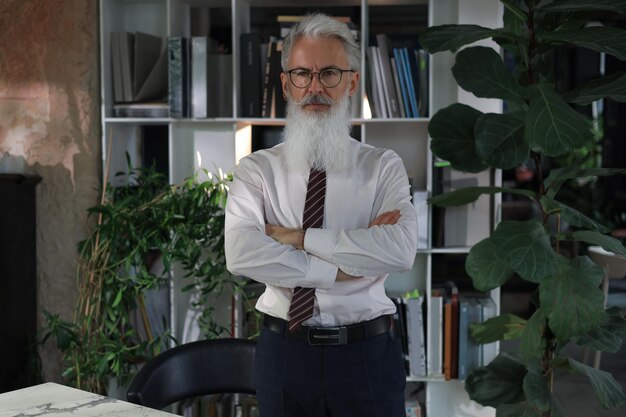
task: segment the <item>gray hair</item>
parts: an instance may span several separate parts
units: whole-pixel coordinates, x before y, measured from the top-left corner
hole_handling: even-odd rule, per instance
[[[284,71],[288,70],[288,63],[291,51],[296,41],[305,38],[319,39],[320,38],[335,38],[341,41],[344,47],[346,53],[350,68],[356,71],[360,71],[360,67],[361,53],[359,45],[357,44],[353,35],[346,24],[326,15],[322,13],[314,13],[306,16],[293,27],[283,42],[283,47],[281,60],[281,64]]]

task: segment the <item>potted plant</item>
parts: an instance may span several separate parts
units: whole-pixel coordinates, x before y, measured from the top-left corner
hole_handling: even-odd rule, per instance
[[[465,387],[471,398],[483,405],[496,407],[496,416],[560,416],[552,396],[555,370],[562,369],[586,375],[603,408],[618,408],[626,401],[621,387],[610,374],[561,355],[564,346],[573,343],[604,351],[615,352],[621,347],[626,328],[624,317],[618,310],[604,310],[604,295],[599,287],[605,273],[586,256],[565,257],[559,249],[562,242],[573,241],[600,246],[611,252],[626,255],[626,247],[609,235],[606,227],[558,200],[558,191],[565,182],[583,177],[626,174],[625,169],[584,168],[588,156],[582,156],[544,176],[541,168],[543,159],[571,155],[594,142],[594,131],[592,121],[571,107],[571,103],[586,104],[603,98],[626,102],[626,74],[619,73],[601,77],[571,91],[556,92],[552,70],[553,50],[562,45],[575,45],[612,55],[626,61],[626,31],[613,27],[593,27],[586,25],[596,12],[626,13],[626,3],[622,0],[591,2],[580,0],[501,0],[505,7],[503,28],[493,29],[472,25],[446,25],[431,27],[422,34],[419,41],[428,52],[453,51],[479,40],[490,38],[514,58],[515,70],[510,72],[497,50],[481,46],[470,46],[458,51],[452,72],[460,87],[479,97],[503,99],[508,105],[503,114],[484,114],[469,106],[457,103],[438,111],[428,124],[432,151],[438,157],[450,162],[454,169],[475,173],[489,168],[510,169],[532,159],[537,167],[538,185],[536,189],[509,189],[501,187],[471,187],[433,197],[430,203],[441,206],[456,206],[471,203],[481,195],[504,192],[516,194],[531,201],[541,215],[530,221],[501,221],[492,235],[472,247],[464,265],[477,290],[488,291],[501,286],[515,275],[537,286],[533,296],[534,312],[528,320],[511,314],[505,314],[473,327],[473,336],[481,343],[520,338],[519,351],[502,353],[488,365],[473,370],[466,380]]]
[[[103,186],[101,203],[89,210],[97,219],[96,225],[86,240],[80,243],[78,273],[79,296],[74,318],[71,322],[60,320],[58,315],[48,313],[42,344],[52,335],[56,336],[57,345],[63,353],[65,366],[63,374],[75,387],[98,393],[105,393],[109,379],[114,376],[122,386],[131,378],[137,364],[168,348],[172,339],[166,319],[156,332],[148,317],[144,298],[147,293],[169,283],[171,266],[175,263],[179,264],[184,272],[184,279],[193,280],[183,290],[197,290],[193,305],[202,310],[199,325],[205,338],[218,337],[225,330],[212,319],[212,308],[206,298],[211,294],[219,294],[225,286],[240,286],[226,271],[223,245],[224,211],[229,175],[210,176],[207,181],[199,181],[197,174],[178,185],[168,185],[164,177],[153,169],[128,169],[125,185],[118,187]],[[157,257],[161,258],[163,272],[155,272],[152,265]],[[140,320],[132,320],[135,312],[139,313]]]

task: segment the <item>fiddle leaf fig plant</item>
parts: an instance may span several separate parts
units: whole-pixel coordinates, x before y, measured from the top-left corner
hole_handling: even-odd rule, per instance
[[[575,163],[552,170],[547,177],[541,169],[544,158],[569,156],[592,142],[595,134],[593,121],[573,108],[572,104],[586,104],[603,99],[626,102],[626,73],[608,74],[567,92],[556,91],[552,65],[555,47],[575,45],[626,60],[626,30],[615,27],[590,25],[599,12],[626,13],[626,1],[622,0],[501,0],[504,6],[503,28],[493,29],[472,25],[442,25],[429,28],[420,36],[420,43],[430,53],[445,51],[457,52],[452,72],[459,86],[478,97],[504,99],[508,105],[502,114],[484,113],[465,104],[456,103],[438,111],[428,124],[432,151],[437,157],[447,160],[455,170],[476,173],[490,168],[511,169],[532,159],[537,169],[538,186],[534,190],[499,187],[469,187],[433,197],[430,203],[441,206],[456,206],[471,203],[482,195],[504,192],[518,195],[535,205],[540,215],[536,219],[525,221],[501,221],[491,235],[472,247],[465,262],[476,290],[487,291],[500,287],[515,275],[536,285],[534,314],[527,320],[509,313],[474,326],[472,334],[481,343],[519,339],[519,350],[500,354],[491,364],[472,370],[464,383],[470,398],[483,405],[495,407],[497,416],[560,416],[553,397],[555,370],[561,369],[587,376],[600,404],[606,409],[621,407],[626,399],[621,387],[610,374],[561,355],[568,342],[607,352],[618,352],[626,335],[626,322],[619,309],[604,309],[604,296],[599,287],[605,272],[586,256],[567,257],[561,254],[560,243],[570,241],[600,246],[608,251],[626,256],[626,249],[620,241],[608,235],[608,228],[558,200],[560,188],[568,181],[583,177],[626,174],[626,169],[587,168],[586,157],[571,158]],[[489,47],[466,45],[489,38],[514,58],[514,69],[509,69],[499,52]]]
[[[168,185],[164,176],[156,172],[153,168],[131,169],[129,160],[129,172],[118,174],[127,178],[124,186],[102,188],[102,202],[88,210],[99,219],[87,239],[80,243],[77,276],[79,293],[73,321],[62,321],[57,314],[46,313],[47,322],[41,344],[54,335],[64,360],[63,376],[78,388],[105,395],[109,379],[115,377],[122,386],[133,374],[136,365],[168,348],[173,338],[166,317],[158,330],[149,319],[145,299],[148,292],[170,284],[172,264],[180,265],[185,279],[190,282],[183,290],[195,290],[197,295],[191,305],[201,311],[198,325],[205,338],[219,337],[225,330],[212,317],[213,308],[208,300],[209,296],[219,294],[226,285],[236,290],[242,285],[226,272],[224,252],[224,210],[228,183],[233,178],[229,175],[209,176],[208,180],[200,181],[198,174],[177,185]],[[158,257],[163,264],[162,272],[151,266]],[[134,320],[135,311],[140,318]],[[168,318],[169,311],[162,314]]]

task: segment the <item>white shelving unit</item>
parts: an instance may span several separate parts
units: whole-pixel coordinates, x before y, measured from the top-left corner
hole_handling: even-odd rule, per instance
[[[126,169],[126,151],[136,167],[141,165],[141,148],[150,138],[142,138],[141,126],[157,125],[168,131],[167,157],[169,181],[177,183],[190,176],[199,168],[197,155],[201,155],[202,167],[215,172],[219,166],[224,172],[232,172],[238,161],[253,150],[253,138],[259,127],[284,126],[284,119],[240,118],[239,53],[239,34],[254,31],[259,15],[285,14],[284,10],[292,8],[297,15],[305,8],[335,11],[342,15],[348,10],[359,27],[363,57],[370,38],[385,29],[375,23],[380,12],[401,18],[408,8],[423,10],[423,20],[428,26],[449,23],[468,23],[497,28],[501,21],[502,9],[498,0],[318,0],[314,2],[294,0],[100,0],[101,94],[103,165],[110,165],[110,180],[114,181],[113,173]],[[233,117],[205,119],[139,118],[113,118],[113,100],[110,35],[112,31],[140,31],[159,36],[165,40],[170,36],[191,36],[191,10],[197,6],[231,16],[229,22],[219,21],[220,30],[229,32],[233,65]],[[353,120],[353,133],[365,143],[395,150],[402,158],[416,190],[433,191],[433,158],[429,146],[428,128],[429,118],[405,119],[369,119],[361,115]],[[486,112],[501,112],[501,104],[496,101],[479,99],[460,89],[456,84],[450,70],[454,62],[454,54],[441,53],[430,56],[429,89],[429,115],[455,102],[463,102]],[[469,400],[464,390],[462,381],[444,381],[443,375],[429,375],[423,378],[408,378],[409,383],[418,381],[426,383],[426,408],[428,417],[475,416],[495,416],[494,409],[484,409]],[[433,270],[441,256],[466,256],[470,246],[420,249],[416,255],[416,261],[412,271],[402,274],[393,274],[387,281],[389,291],[402,292],[417,288],[424,294],[429,308]],[[483,197],[461,213],[468,218],[468,241],[475,242],[489,235],[495,223],[500,204],[497,198]],[[180,294],[178,280],[172,280],[172,319],[175,335],[182,343],[198,338],[198,331],[191,324],[196,314],[189,309],[189,294]],[[481,185],[500,184],[499,173],[485,172],[471,176]],[[230,297],[224,297],[216,311],[222,314],[223,323],[229,322],[231,316]],[[361,103],[364,97],[367,66],[363,58],[361,71]],[[414,32],[410,26],[401,28],[401,32],[417,38],[420,30],[417,25]],[[428,225],[419,225],[433,232],[432,211],[430,208]],[[496,289],[491,295],[499,308],[500,293]],[[427,328],[427,340],[431,340],[431,329]],[[110,148],[110,159],[106,160]]]

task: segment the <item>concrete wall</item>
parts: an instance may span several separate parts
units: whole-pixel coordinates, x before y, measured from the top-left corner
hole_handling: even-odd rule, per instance
[[[37,240],[38,300],[40,324],[43,310],[61,314],[64,319],[72,318],[76,295],[76,272],[77,243],[85,237],[88,230],[87,208],[96,204],[98,199],[96,190],[100,182],[101,158],[99,107],[98,34],[98,2],[94,0],[1,0],[0,5],[0,172],[36,174],[43,178],[37,189]],[[45,380],[60,381],[60,356],[51,343],[41,351]]]

